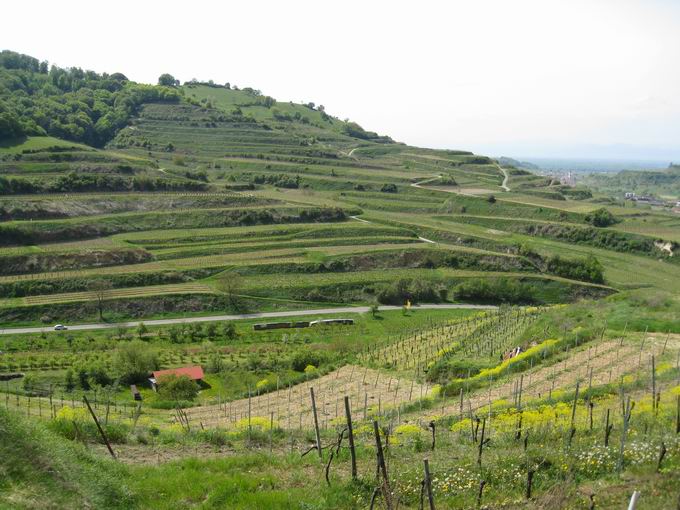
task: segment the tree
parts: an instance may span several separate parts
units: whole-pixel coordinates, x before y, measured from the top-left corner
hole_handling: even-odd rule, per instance
[[[169,375],[162,377],[158,382],[159,393],[164,400],[176,401],[181,400],[194,400],[198,394],[199,390],[199,386],[187,376],[185,375],[178,376],[174,374],[169,374]]]
[[[18,116],[14,112],[8,111],[3,111],[3,107],[0,102],[0,139],[8,139],[18,137],[24,135],[24,130]]]
[[[158,369],[160,365],[157,351],[142,341],[133,341],[119,347],[114,356],[113,365],[121,379],[128,383],[132,383],[144,381],[148,377],[150,372]]]
[[[70,367],[66,372],[64,382],[66,392],[70,392],[74,390],[76,385],[73,371]]]
[[[88,289],[91,295],[91,300],[96,301],[99,314],[99,319],[103,322],[103,307],[104,301],[110,297],[110,292],[112,288],[112,283],[108,280],[99,279],[91,281],[88,285]]]
[[[594,226],[599,227],[606,227],[616,223],[619,221],[607,208],[601,208],[585,216],[585,220]]]
[[[490,195],[487,199],[487,202],[491,204],[492,204],[496,203],[496,199],[494,195]]]
[[[35,384],[35,376],[32,374],[28,374],[24,376],[22,383],[22,388],[26,391],[30,392]]]
[[[217,323],[213,322],[206,323],[205,332],[208,339],[213,339],[216,337],[217,331]]]
[[[225,367],[225,365],[219,352],[220,351],[216,351],[211,353],[209,357],[207,371],[211,373],[220,373]]]
[[[233,322],[224,322],[222,325],[222,329],[221,333],[223,338],[231,340],[235,339],[238,335],[237,334],[236,328]]]
[[[237,272],[229,271],[218,281],[218,289],[226,295],[231,306],[238,309],[239,305],[239,294],[243,286],[243,279]]]
[[[158,79],[158,85],[171,87],[175,87],[179,86],[180,81],[176,79],[171,75],[167,73],[163,73]]]
[[[148,333],[148,329],[144,323],[142,322],[141,321],[137,328],[137,333],[140,340],[143,340],[145,335]]]

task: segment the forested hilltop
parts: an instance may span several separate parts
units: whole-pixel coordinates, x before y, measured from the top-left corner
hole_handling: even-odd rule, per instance
[[[158,86],[131,82],[123,73],[101,74],[76,67],[62,68],[30,56],[3,49],[0,53],[0,140],[32,136],[50,136],[101,147],[107,142],[136,115],[141,104],[158,102],[173,103],[183,102],[212,109],[213,103],[205,98],[201,101],[193,97],[185,97],[185,91],[171,74],[160,75]],[[341,121],[326,114],[324,107],[309,103],[297,107],[309,110],[309,115],[279,107],[272,97],[262,95],[259,91],[249,87],[240,90],[234,86],[234,91],[245,97],[246,109],[260,106],[269,111],[267,117],[278,122],[296,122],[307,125],[312,124],[317,116],[331,129],[337,128],[349,137],[391,143],[390,137],[381,137],[353,122]],[[217,85],[213,82],[199,82],[193,79],[185,87],[233,90],[229,84]],[[230,112],[230,120],[256,121],[255,117],[236,105]]]
[[[122,73],[100,74],[75,67],[61,68],[29,56],[5,50],[0,53],[0,140],[24,136],[49,135],[100,147],[114,136],[119,129],[125,126],[141,104],[154,101],[177,102],[182,98],[180,92],[170,87],[139,84],[131,81]]]

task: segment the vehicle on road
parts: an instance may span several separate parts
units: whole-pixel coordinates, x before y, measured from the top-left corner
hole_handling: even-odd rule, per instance
[[[60,324],[56,324],[53,329],[56,331],[61,331],[69,329],[64,325]]]

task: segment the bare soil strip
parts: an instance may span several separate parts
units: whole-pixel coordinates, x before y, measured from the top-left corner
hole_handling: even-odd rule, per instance
[[[430,394],[431,386],[402,378],[398,378],[373,369],[352,365],[347,365],[324,376],[300,384],[262,395],[258,395],[218,405],[196,407],[185,410],[190,420],[195,426],[212,427],[229,427],[240,421],[242,425],[247,422],[250,407],[250,416],[270,419],[273,412],[274,420],[279,427],[290,429],[310,429],[313,425],[313,416],[311,406],[310,387],[314,389],[319,425],[321,429],[333,426],[336,420],[344,421],[343,396],[350,396],[353,415],[357,419],[409,402],[413,402]]]

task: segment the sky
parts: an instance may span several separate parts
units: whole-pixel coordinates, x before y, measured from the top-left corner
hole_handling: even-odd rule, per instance
[[[166,71],[183,81],[194,78],[253,87],[279,100],[323,103],[327,112],[408,144],[436,148],[465,149],[494,156],[680,160],[680,0],[538,0],[302,1],[226,1],[120,0],[116,2],[26,0],[3,4],[0,48],[18,51],[63,67],[76,66],[101,72],[121,72],[135,81],[153,83]]]

